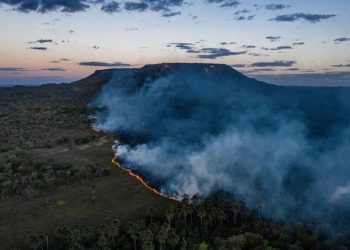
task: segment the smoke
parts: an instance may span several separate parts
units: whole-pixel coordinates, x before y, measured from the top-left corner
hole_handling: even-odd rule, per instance
[[[117,157],[127,167],[142,174],[150,182],[157,185],[163,193],[171,195],[194,194],[208,195],[218,190],[223,190],[231,193],[252,208],[261,207],[265,215],[286,221],[298,220],[312,224],[316,223],[318,227],[331,232],[345,230],[346,224],[337,223],[345,218],[339,212],[350,206],[350,168],[348,158],[350,151],[348,124],[343,118],[347,109],[339,98],[338,90],[332,90],[327,95],[328,99],[310,98],[309,94],[320,98],[326,90],[279,87],[265,84],[249,78],[223,65],[174,64],[174,65],[154,65],[124,73],[116,72],[114,77],[103,89],[99,97],[95,100],[94,105],[105,108],[98,115],[97,128],[120,133],[127,139],[117,143],[114,148]]]

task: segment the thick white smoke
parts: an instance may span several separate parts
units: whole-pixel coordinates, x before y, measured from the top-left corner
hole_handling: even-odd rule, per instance
[[[271,215],[275,218],[287,220],[291,218],[313,223],[317,221],[318,225],[330,230],[344,229],[343,225],[333,225],[339,207],[345,208],[350,205],[349,199],[350,167],[347,158],[350,154],[349,135],[344,122],[340,125],[335,121],[330,122],[324,107],[320,112],[318,103],[307,108],[301,105],[304,91],[272,86],[247,78],[226,66],[218,65],[174,65],[164,71],[164,66],[154,66],[126,74],[121,77],[118,73],[114,79],[105,86],[95,105],[105,107],[105,111],[99,114],[97,128],[124,134],[129,144],[120,144],[115,147],[117,157],[127,166],[143,174],[149,180],[159,186],[163,193],[180,195],[185,193],[191,195],[196,193],[207,195],[218,190],[227,191],[242,199],[251,207],[261,206],[264,211],[273,211]],[[334,100],[319,100],[321,104],[328,101],[335,112],[344,106],[339,102],[334,106]],[[324,133],[319,129],[320,123],[331,132]],[[315,126],[317,135],[313,135],[311,131]]]

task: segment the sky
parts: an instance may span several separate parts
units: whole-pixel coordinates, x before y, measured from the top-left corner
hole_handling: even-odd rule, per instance
[[[350,86],[350,0],[197,0],[57,0],[0,0],[0,86],[19,84],[24,85],[69,82],[83,78],[99,69],[122,67],[141,67],[146,64],[172,62],[224,63],[250,76],[270,83],[284,85],[337,86]]]

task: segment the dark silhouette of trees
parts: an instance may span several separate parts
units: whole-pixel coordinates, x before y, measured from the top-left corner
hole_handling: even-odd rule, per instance
[[[203,225],[203,219],[206,215],[206,210],[202,205],[197,211],[197,216],[200,217],[200,222],[202,228]]]
[[[167,236],[169,244],[170,245],[173,250],[177,244],[178,244],[180,239],[176,232],[173,228],[170,228],[168,231],[168,236]]]
[[[169,226],[165,224],[161,226],[159,231],[157,235],[157,241],[159,242],[159,246],[160,250],[162,250],[168,238],[168,236]]]
[[[137,250],[137,241],[139,237],[141,228],[142,228],[143,224],[143,222],[139,220],[135,221],[130,223],[129,224],[126,230],[127,232],[130,236],[133,242],[134,248],[134,250]]]
[[[165,215],[168,221],[169,228],[170,226],[171,228],[171,223],[175,215],[175,208],[174,206],[170,206],[170,207],[166,209]]]
[[[44,250],[51,249],[55,250],[72,249],[117,249],[152,250],[156,249],[163,250],[177,249],[186,250],[192,249],[207,250],[211,249],[216,250],[239,250],[262,249],[266,250],[283,249],[297,250],[302,249],[329,249],[322,237],[313,233],[303,225],[299,225],[293,229],[266,219],[257,213],[255,207],[253,210],[225,195],[218,193],[199,201],[199,197],[190,199],[186,198],[180,202],[175,202],[164,211],[155,211],[151,217],[147,210],[137,218],[126,223],[121,222],[117,219],[111,220],[109,225],[102,225],[95,229],[89,227],[82,229],[64,227],[58,228],[54,234],[50,236],[50,243],[44,235],[31,235],[24,244],[23,249],[31,249]],[[192,223],[187,223],[186,219],[192,212],[193,218]]]

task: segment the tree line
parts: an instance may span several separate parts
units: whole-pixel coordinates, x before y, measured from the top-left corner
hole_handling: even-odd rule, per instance
[[[163,250],[178,249],[185,250],[190,249],[207,250],[211,249],[224,250],[232,250],[259,249],[263,250],[286,249],[292,250],[311,249],[345,249],[340,246],[331,247],[325,243],[325,236],[316,234],[300,223],[292,227],[260,217],[258,209],[249,209],[241,202],[235,201],[230,195],[220,192],[203,199],[196,195],[190,199],[187,195],[182,196],[182,202],[175,202],[164,211],[160,211],[153,208],[148,209],[135,219],[122,222],[118,219],[114,219],[96,228],[89,227],[83,228],[71,228],[67,227],[59,228],[51,235],[31,235],[24,244],[22,249],[33,249],[38,250],[55,249],[59,250],[68,249],[116,249],[147,250],[159,249]]]

